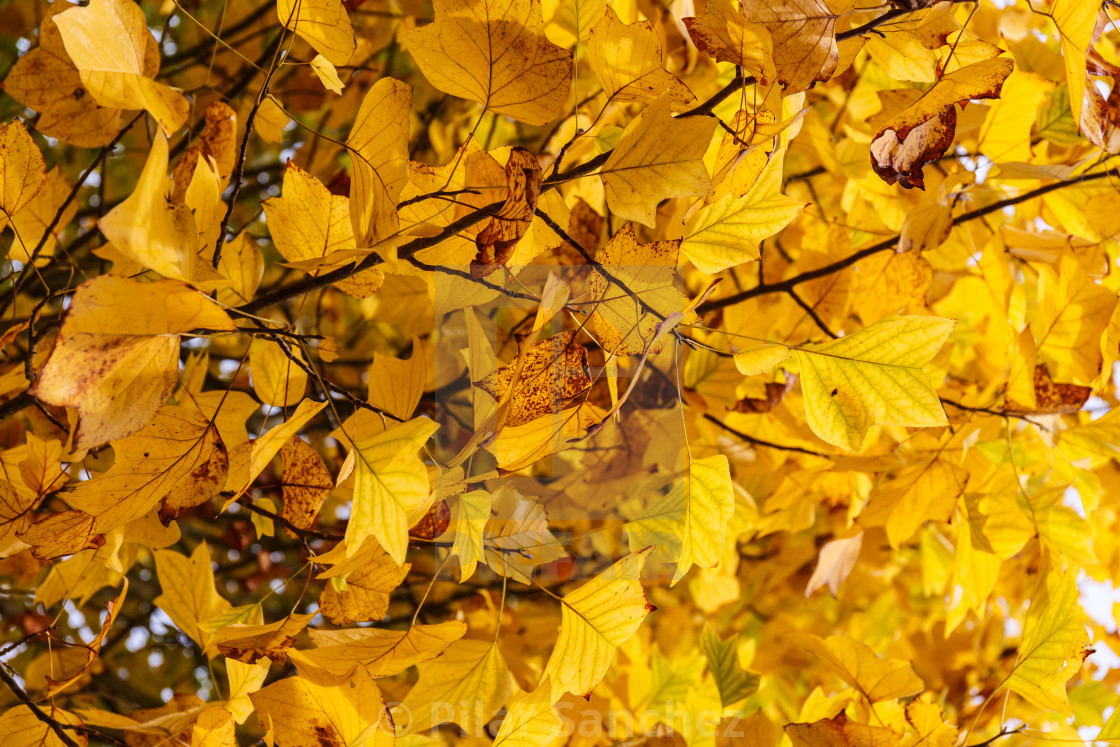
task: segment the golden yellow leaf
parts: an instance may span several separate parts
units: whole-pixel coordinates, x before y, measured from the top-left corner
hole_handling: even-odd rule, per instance
[[[354,238],[363,247],[371,246],[389,237],[398,228],[397,203],[408,180],[409,113],[412,103],[412,87],[394,78],[385,77],[377,81],[366,94],[355,118],[346,143],[351,152],[350,217]]]
[[[125,437],[146,424],[172,395],[178,376],[179,334],[196,328],[231,330],[235,328],[227,314],[204,296],[181,282],[165,280],[148,283],[109,276],[100,276],[77,287],[54,350],[33,385],[32,393],[45,403],[76,408],[80,417],[73,448],[85,448]],[[131,403],[127,409],[117,407],[122,398]]]
[[[172,621],[179,629],[196,643],[211,657],[217,654],[214,635],[202,627],[205,623],[227,613],[231,607],[229,602],[219,595],[216,589],[209,550],[206,543],[202,542],[195,549],[189,558],[172,550],[160,550],[155,552],[157,575],[163,593],[154,602]]]
[[[213,706],[201,712],[191,731],[191,747],[236,747],[237,743],[235,736],[235,722],[230,712],[219,706]]]
[[[919,316],[894,316],[837,340],[795,350],[801,366],[802,387],[808,423],[814,432],[827,442],[853,452],[861,450],[867,430],[875,424],[929,427],[947,424],[942,405],[921,368],[938,352],[955,325],[954,320]]]
[[[147,58],[152,40],[142,9],[128,0],[92,0],[89,6],[72,8],[54,17],[69,57],[78,70],[83,85],[101,106],[122,109],[145,109],[159,122],[165,134],[169,135],[179,129],[187,119],[190,107],[189,102],[180,92],[152,79],[159,66],[148,64]]]
[[[495,642],[470,639],[463,639],[451,644],[439,659],[418,665],[419,680],[408,693],[402,705],[402,711],[411,718],[404,726],[411,732],[422,731],[442,723],[455,722],[470,736],[483,736],[484,728],[494,714],[506,701],[510,688],[511,678],[503,658]]]
[[[833,668],[846,683],[855,689],[871,703],[912,696],[922,691],[924,683],[913,671],[910,662],[902,660],[884,660],[878,657],[870,647],[848,636],[834,636],[824,639],[808,634],[797,634],[794,638],[796,644],[814,653]]]
[[[186,204],[169,202],[173,182],[167,177],[168,155],[167,139],[158,134],[154,139],[145,166],[131,195],[98,221],[98,227],[116,249],[130,259],[167,277],[190,282],[194,279],[198,233],[194,216]]]
[[[295,165],[289,164],[285,172],[281,196],[268,199],[263,204],[273,242],[285,259],[292,263],[323,259],[323,264],[315,269],[305,268],[315,276],[347,264],[353,264],[355,257],[344,259],[337,265],[331,262],[332,255],[351,252],[357,248],[354,236],[350,210],[351,202],[347,197],[332,194],[321,182]],[[375,291],[380,285],[384,276],[380,269],[372,268],[335,284],[338,289],[356,298],[363,298],[370,295],[369,286]]]
[[[1078,590],[1074,575],[1055,570],[1046,575],[1044,593],[1033,598],[1020,641],[1018,654],[1013,670],[1003,684],[1040,708],[1061,713],[1070,713],[1066,685],[1078,672],[1084,659],[1089,653],[1089,639],[1081,619],[1081,609],[1078,603]]]
[[[690,37],[700,52],[718,61],[731,63],[742,67],[745,72],[753,76],[763,85],[768,85],[777,77],[773,60],[774,52],[770,34],[765,25],[750,22],[745,16],[738,0],[710,0],[705,4],[703,16],[683,19]]]
[[[604,184],[608,204],[614,214],[625,220],[632,220],[647,226],[654,226],[658,203],[667,198],[705,196],[711,191],[710,179],[702,159],[717,125],[708,117],[692,117],[675,120],[670,114],[670,94],[663,94],[627,126],[608,160],[599,172]]]
[[[759,242],[783,230],[808,204],[775,192],[767,195],[764,189],[755,188],[740,198],[729,195],[699,211],[687,224],[680,248],[698,269],[709,274],[715,274],[734,266],[759,259]]]
[[[285,663],[289,649],[293,646],[296,636],[302,632],[316,613],[301,614],[294,612],[272,623],[251,623],[237,622],[215,628],[213,632],[218,650],[225,656],[248,664],[252,664],[265,659],[281,664]],[[251,605],[254,611],[259,610],[259,605]]]
[[[526,498],[512,488],[506,487],[494,492],[490,521],[485,526],[482,543],[485,561],[496,573],[529,584],[535,568],[567,556],[562,544],[549,530],[548,519],[544,506],[534,500]]]
[[[367,747],[392,747],[394,726],[380,691],[371,678],[363,672],[357,672],[352,679],[340,685],[322,684],[305,674],[280,680],[250,695],[262,726],[270,719],[276,745],[280,747],[301,747],[312,744],[353,745],[361,744]]]
[[[359,569],[345,576],[345,585],[340,588],[334,583],[327,583],[319,598],[320,612],[335,625],[345,625],[349,623],[375,621],[382,619],[388,609],[390,593],[404,581],[411,567],[408,563],[400,565],[378,546],[375,551],[365,557],[365,561]],[[373,539],[366,539],[365,544],[376,543]]]
[[[652,548],[629,554],[581,586],[562,597],[562,618],[560,634],[544,671],[545,676],[551,677],[553,703],[568,692],[587,697],[607,672],[617,648],[634,635],[646,617],[654,608],[649,604],[639,581],[644,564]]]
[[[676,483],[663,498],[652,505],[636,520],[625,524],[631,551],[656,544],[659,556],[677,564],[670,586],[680,581],[694,564],[709,568],[716,566],[723,552],[728,523],[734,509],[734,496],[727,456],[718,454],[706,458],[689,460],[689,468],[684,478]]]
[[[229,683],[228,693],[229,697],[222,703],[222,707],[231,713],[235,722],[239,724],[244,723],[253,712],[253,706],[249,696],[261,688],[269,672],[271,663],[267,661],[250,664],[227,658],[225,662],[227,676]]]
[[[568,94],[572,75],[572,60],[569,52],[549,42],[543,32],[540,0],[435,0],[435,22],[420,28],[401,27],[400,40],[431,84],[445,93],[480,103],[489,110],[532,125],[545,125],[558,114]]]
[[[478,563],[484,555],[483,531],[490,517],[492,501],[487,491],[477,490],[461,494],[451,501],[451,516],[448,531],[454,537],[452,551],[457,558],[460,565],[460,582],[464,581],[473,576]]]
[[[437,423],[422,417],[392,427],[373,436],[354,440],[349,461],[354,464],[355,484],[351,513],[346,530],[347,553],[352,555],[367,537],[374,536],[398,566],[404,564],[408,539],[408,528],[427,511],[432,502],[429,487],[427,469],[416,453],[439,427]]]
[[[745,0],[742,4],[742,18],[748,24],[757,24],[769,31],[777,80],[783,84],[787,94],[807,90],[816,80],[828,80],[836,70],[839,54],[835,37],[835,29],[838,17],[845,4],[836,0],[784,0],[775,3],[768,0]]]
[[[1075,125],[1080,127],[1087,84],[1091,85],[1087,75],[1086,57],[1091,48],[1098,16],[1101,9],[1091,2],[1083,2],[1079,0],[1055,0],[1050,10],[1050,15],[1060,34],[1062,53],[1069,90],[1069,102]]]
[[[374,354],[368,373],[368,390],[367,399],[373,406],[383,410],[398,418],[405,419],[410,418],[428,385],[428,371],[422,343],[418,337],[413,336],[412,352],[410,358],[406,360]]]
[[[65,3],[48,5],[39,29],[39,46],[18,58],[3,82],[4,90],[23,105],[40,112],[35,128],[41,133],[80,147],[100,147],[110,142],[119,131],[120,109],[101,107],[83,86],[80,75],[67,53],[54,19],[58,14],[73,7]],[[159,57],[155,39],[149,35],[146,42],[145,69],[154,73]]]
[[[199,143],[188,148],[178,160],[173,171],[174,189],[172,195],[172,202],[181,202],[185,197],[198,163],[211,159],[216,165],[220,183],[219,190],[227,183],[234,169],[238,146],[236,138],[237,117],[235,111],[223,101],[215,101],[208,105],[205,114],[205,127],[199,139]]]
[[[345,65],[349,60],[357,46],[354,30],[342,0],[277,0],[276,9],[279,22],[307,41],[327,60],[334,65]]]
[[[1092,281],[1078,260],[1064,252],[1056,267],[1043,267],[1040,273],[1038,319],[1032,325],[1040,358],[1047,362],[1056,380],[1084,384],[1092,382],[1100,371],[1102,359],[1099,341],[1107,328],[1117,301],[1116,293]]]
[[[599,21],[591,27],[588,45],[592,70],[607,96],[617,102],[651,102],[667,92],[675,105],[680,109],[694,102],[696,97],[677,77],[664,68],[664,58],[661,41],[651,21],[642,21],[629,25],[623,23],[609,4]]]
[[[39,258],[48,258],[53,255],[60,231],[73,219],[77,209],[77,202],[72,202],[63,209],[63,205],[72,188],[60,168],[55,167],[47,176],[42,188],[29,203],[12,218],[11,223],[14,236],[9,252],[9,258],[23,262],[29,262],[33,250],[43,237],[47,228],[62,208],[61,216],[39,253]],[[0,141],[4,137],[0,133]]]
[[[338,676],[350,677],[355,668],[361,668],[373,678],[391,677],[417,665],[440,657],[448,647],[461,639],[467,629],[466,624],[460,621],[448,621],[431,625],[417,624],[404,631],[384,629],[308,630],[309,635],[316,648],[293,651],[289,655],[298,668],[311,667]]]
[[[1014,68],[1013,60],[1001,58],[978,62],[943,76],[912,105],[893,117],[880,128],[872,142],[870,150],[872,167],[876,174],[889,185],[897,181],[903,186],[924,188],[923,166],[942,157],[954,139],[957,119],[955,105],[959,102],[977,99],[998,98],[1003,84]]]
[[[216,290],[219,303],[235,306],[249,302],[254,296],[264,273],[264,257],[254,238],[243,232],[224,244],[218,268],[218,273],[228,281]]]
[[[50,725],[42,720],[26,705],[17,705],[10,708],[0,715],[0,733],[5,734],[5,740],[9,747],[66,747],[64,743]],[[82,726],[82,720],[74,714],[49,704],[41,708],[48,717],[61,724],[69,726]],[[88,738],[85,732],[79,729],[64,732],[80,747],[88,746]]]
[[[337,94],[341,94],[345,84],[340,79],[334,65],[325,57],[321,54],[317,54],[315,58],[310,62],[310,66],[320,80],[327,89]]]
[[[898,747],[901,735],[888,728],[851,721],[843,711],[833,718],[819,720],[809,723],[793,723],[786,725],[784,729],[794,747]]]
[[[818,588],[827,585],[832,595],[837,596],[840,586],[854,567],[860,552],[864,533],[861,531],[854,536],[830,541],[821,547],[816,567],[806,587],[805,596],[809,597]]]
[[[552,742],[563,729],[563,723],[552,706],[551,685],[546,675],[533,692],[518,692],[510,699],[506,714],[493,743],[494,747],[501,745],[508,747],[542,747]]]
[[[16,215],[39,193],[47,178],[43,157],[21,121],[17,120],[0,128],[0,228]],[[21,238],[24,243],[30,243],[34,238]]]
[[[266,404],[278,407],[289,407],[301,401],[306,391],[308,375],[299,364],[303,359],[298,346],[288,344],[286,352],[277,341],[265,339],[254,340],[249,360],[254,390],[260,400]]]

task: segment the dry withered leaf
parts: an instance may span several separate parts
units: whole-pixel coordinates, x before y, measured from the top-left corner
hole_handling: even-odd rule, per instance
[[[876,174],[888,184],[897,182],[905,188],[924,188],[923,169],[925,165],[942,157],[954,140],[956,128],[956,103],[978,99],[998,98],[1004,81],[1015,66],[1009,57],[978,62],[945,75],[915,103],[889,120],[877,133],[870,146],[871,164]]]
[[[411,537],[427,540],[433,540],[444,533],[447,529],[450,522],[451,513],[446,501],[437,501],[428,511],[408,532]]]
[[[1020,414],[1067,414],[1077,412],[1084,406],[1092,392],[1090,387],[1052,381],[1047,364],[1041,363],[1035,366],[1033,377],[1036,401],[1034,408],[1008,399],[1002,410],[1007,413]]]
[[[506,201],[498,212],[476,238],[478,253],[471,264],[472,277],[481,278],[491,274],[508,261],[517,243],[528,229],[533,217],[540,193],[542,175],[538,158],[525,148],[517,147],[511,151],[506,167],[508,194]]]
[[[303,530],[312,526],[323,502],[333,485],[333,480],[319,452],[307,442],[299,438],[292,438],[281,449],[282,491],[283,507],[281,513],[282,518]]]

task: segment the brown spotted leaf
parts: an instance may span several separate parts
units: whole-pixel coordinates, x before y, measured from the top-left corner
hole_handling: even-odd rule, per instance
[[[589,388],[591,383],[587,366],[587,353],[584,347],[575,341],[576,331],[568,331],[534,344],[522,353],[520,367],[515,363],[500,368],[475,384],[498,400],[503,398],[511,386],[515,386],[506,423],[507,428],[522,425],[545,415],[559,413],[565,405]]]
[[[1035,402],[1033,406],[1008,399],[1003,408],[1003,412],[1017,414],[1031,413],[1038,414],[1067,414],[1077,412],[1084,406],[1092,392],[1092,388],[1068,383],[1056,382],[1051,378],[1047,364],[1041,363],[1035,366],[1033,379],[1035,395]]]
[[[295,526],[304,529],[311,527],[325,498],[333,486],[333,480],[319,452],[307,442],[299,438],[292,438],[280,449],[283,505],[281,516]]]
[[[294,613],[273,623],[254,625],[231,625],[220,628],[214,631],[219,651],[229,658],[251,664],[263,658],[282,664],[286,661],[288,649],[294,644],[295,638],[307,625],[316,613],[307,614]]]
[[[324,587],[319,599],[320,610],[326,618],[336,625],[344,625],[355,622],[366,622],[382,620],[388,609],[391,592],[405,580],[411,567],[409,563],[399,566],[373,539],[367,539],[363,545],[362,556],[363,562],[356,570],[344,576],[331,573],[332,580]]]

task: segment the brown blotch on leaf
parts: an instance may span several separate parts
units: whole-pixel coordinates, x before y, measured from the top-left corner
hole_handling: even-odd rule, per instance
[[[471,264],[471,273],[474,278],[482,278],[490,274],[506,263],[512,255],[517,243],[529,228],[535,211],[540,193],[542,176],[538,158],[525,148],[515,147],[511,152],[506,167],[508,195],[503,206],[476,238],[477,255]]]
[[[1069,383],[1053,382],[1046,363],[1036,364],[1033,380],[1036,402],[1034,407],[1018,403],[1013,400],[1007,400],[1003,408],[1004,412],[1011,414],[1068,414],[1077,412],[1084,406],[1092,392],[1092,388]]]
[[[333,486],[331,475],[318,451],[308,443],[297,437],[288,441],[281,449],[282,495],[283,505],[281,517],[300,529],[307,529],[313,526],[323,502]]]

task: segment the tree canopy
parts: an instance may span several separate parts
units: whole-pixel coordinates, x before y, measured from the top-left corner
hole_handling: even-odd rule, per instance
[[[951,747],[1120,741],[1120,662],[1112,607],[1120,571],[1120,430],[1115,372],[1120,355],[1120,8],[1111,0],[890,0],[672,0],[0,0],[0,731],[5,745],[475,747],[732,747]]]

